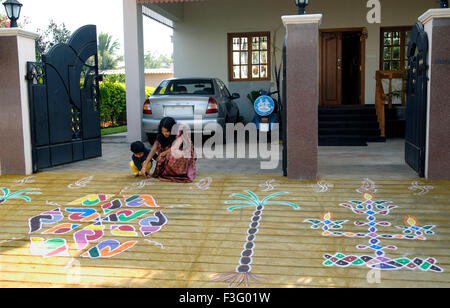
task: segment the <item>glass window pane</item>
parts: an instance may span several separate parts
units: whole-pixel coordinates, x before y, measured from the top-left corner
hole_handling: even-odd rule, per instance
[[[241,50],[248,50],[248,38],[241,38]]]
[[[394,32],[393,37],[393,45],[398,45],[396,46],[400,45],[400,32]]]
[[[260,63],[263,64],[267,64],[268,62],[267,51],[263,51],[261,52],[260,53]]]
[[[259,64],[259,54],[261,53],[257,52],[252,52],[252,64]]]
[[[266,65],[262,65],[260,70],[260,74],[261,78],[267,78],[268,74],[267,67]]]
[[[243,79],[247,79],[248,77],[248,67],[246,66],[241,66],[241,78]]]
[[[234,66],[233,69],[233,79],[240,79],[240,66]]]
[[[393,50],[393,59],[397,60],[400,59],[400,47],[394,47]]]
[[[259,50],[259,37],[254,37],[252,40],[252,49],[257,50]]]
[[[266,37],[260,37],[260,49],[263,50],[268,50],[268,38]]]
[[[252,69],[252,77],[255,78],[259,78],[259,66],[253,66]]]
[[[385,47],[384,50],[384,59],[386,60],[390,60],[391,58],[391,48],[389,47]]]
[[[391,40],[391,32],[385,32],[384,35],[384,45],[386,46],[391,45],[392,41]]]
[[[233,64],[235,65],[239,65],[240,63],[240,53],[238,52],[233,52]]]
[[[248,64],[248,52],[241,52],[241,64]]]
[[[240,48],[240,39],[238,38],[233,38],[233,50],[239,50]]]
[[[383,70],[390,70],[390,62],[384,62],[383,66]]]
[[[400,61],[393,61],[392,64],[392,70],[400,70]]]

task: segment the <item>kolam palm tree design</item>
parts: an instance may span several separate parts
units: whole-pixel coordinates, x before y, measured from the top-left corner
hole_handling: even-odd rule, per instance
[[[22,199],[28,202],[32,201],[30,200],[32,199],[27,196],[24,195],[35,194],[40,194],[42,193],[34,190],[39,190],[33,188],[21,190],[13,193],[8,189],[6,188],[0,188],[0,190],[2,194],[0,197],[0,205],[10,199]]]
[[[254,253],[256,235],[258,232],[262,219],[262,215],[265,207],[275,205],[286,205],[291,206],[295,211],[300,209],[299,205],[286,201],[269,201],[270,199],[283,194],[287,194],[287,192],[279,192],[268,196],[261,200],[251,191],[245,191],[249,196],[238,194],[233,194],[230,196],[242,199],[243,200],[230,201],[226,201],[225,204],[235,204],[227,210],[230,212],[237,209],[252,207],[256,208],[249,227],[247,231],[247,238],[239,262],[239,264],[234,272],[221,273],[212,275],[212,281],[220,281],[229,283],[229,287],[240,287],[243,283],[248,287],[250,281],[259,282],[262,278],[253,274],[251,265],[253,261],[252,257]]]

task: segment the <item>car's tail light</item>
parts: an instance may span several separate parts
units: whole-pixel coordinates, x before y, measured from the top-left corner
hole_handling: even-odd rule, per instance
[[[206,114],[214,114],[219,112],[218,107],[218,105],[215,99],[211,97],[209,100],[207,109]]]
[[[147,99],[144,104],[143,109],[143,113],[149,115],[153,114],[152,113],[150,102],[150,101],[151,100]]]

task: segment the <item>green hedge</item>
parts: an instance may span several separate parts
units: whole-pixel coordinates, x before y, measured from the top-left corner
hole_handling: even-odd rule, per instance
[[[99,83],[100,93],[100,116],[102,127],[106,127],[122,125],[126,125],[126,98],[125,83],[115,82],[107,80]],[[146,87],[145,91],[146,93],[146,97],[150,96],[154,92],[155,88]]]

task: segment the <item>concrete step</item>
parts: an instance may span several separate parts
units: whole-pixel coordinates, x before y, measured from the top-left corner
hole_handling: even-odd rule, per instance
[[[327,136],[319,136],[319,146],[367,146],[367,142],[364,136],[352,136],[334,135],[331,135]]]

